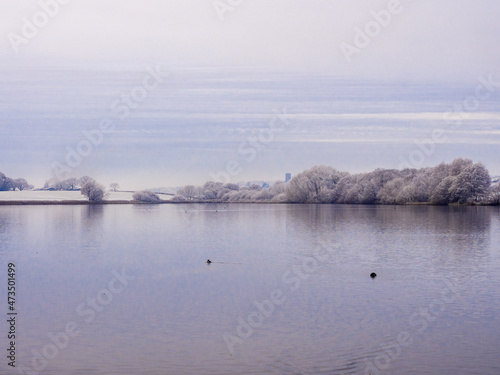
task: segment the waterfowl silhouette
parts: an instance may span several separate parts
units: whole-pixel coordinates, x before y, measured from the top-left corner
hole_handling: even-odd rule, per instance
[[[205,262],[208,264],[212,263],[209,259]]]
[[[371,278],[375,278],[377,276],[376,273],[372,272],[370,275]]]

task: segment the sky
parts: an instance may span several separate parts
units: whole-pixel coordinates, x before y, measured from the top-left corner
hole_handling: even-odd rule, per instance
[[[500,22],[500,2],[493,0],[394,0],[390,1],[314,0],[181,0],[151,0],[144,2],[124,0],[0,1],[0,86],[3,96],[0,103],[0,145],[7,153],[0,162],[0,171],[15,177],[25,177],[40,186],[54,171],[51,165],[64,162],[68,147],[76,148],[82,139],[82,132],[95,130],[102,119],[109,116],[111,104],[140,84],[148,73],[146,66],[170,72],[130,116],[117,122],[116,130],[70,173],[94,175],[107,183],[117,180],[132,189],[200,183],[210,179],[210,173],[226,170],[228,162],[236,160],[242,169],[231,180],[276,179],[322,162],[357,172],[382,167],[396,168],[415,151],[415,141],[429,139],[433,130],[445,127],[443,115],[473,96],[482,81],[500,82]],[[460,156],[482,160],[495,173],[500,173],[494,154],[498,147],[498,86],[447,133],[450,137],[418,166],[430,165]],[[250,135],[268,129],[274,113],[288,105],[298,115],[292,127],[280,133],[251,162],[237,151]],[[353,118],[357,113],[386,112],[385,118],[371,114]],[[414,113],[403,118],[396,113]],[[398,83],[398,88],[386,86]]]
[[[339,75],[392,78],[413,76],[425,79],[449,79],[472,80],[481,72],[498,72],[499,49],[497,16],[500,10],[500,2],[493,0],[400,0],[398,10],[365,48],[348,63],[339,46],[344,42],[353,45],[356,28],[365,29],[366,24],[375,19],[371,13],[388,10],[391,1],[313,0],[189,0],[178,1],[152,0],[141,2],[126,0],[72,0],[59,8],[34,38],[19,48],[19,54],[14,54],[6,34],[12,32],[20,34],[24,17],[32,20],[43,1],[13,1],[1,0],[0,5],[0,35],[4,36],[1,44],[0,55],[5,64],[15,64],[20,60],[52,59],[62,63],[68,59],[79,62],[156,61],[231,66],[254,66],[292,70],[323,72]]]

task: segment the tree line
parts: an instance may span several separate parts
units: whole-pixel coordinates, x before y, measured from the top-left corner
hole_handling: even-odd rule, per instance
[[[46,181],[42,189],[45,190],[68,191],[80,190],[87,182],[95,180],[91,177],[87,176],[83,176],[79,178],[72,177],[65,180],[58,180],[54,178]]]
[[[354,174],[341,171],[329,166],[315,166],[294,176],[288,183],[277,182],[268,187],[254,185],[242,187],[233,183],[208,182],[200,187],[189,185],[179,190],[174,198],[175,202],[196,201],[219,202],[259,202],[318,203],[361,204],[433,204],[437,205],[460,204],[500,204],[500,183],[492,184],[489,172],[481,163],[475,163],[469,159],[458,158],[450,163],[442,163],[434,167],[415,169],[377,169],[371,172]]]
[[[21,191],[26,190],[30,190],[34,189],[34,186],[29,184],[26,180],[27,179],[21,178],[15,179],[7,177],[1,172],[0,173],[0,191],[13,191],[17,190]]]

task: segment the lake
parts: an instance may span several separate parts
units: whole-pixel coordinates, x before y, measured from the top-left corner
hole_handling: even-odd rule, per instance
[[[500,374],[500,209],[496,207],[477,207],[215,204],[170,205],[70,206],[0,206],[0,245],[2,292],[6,290],[8,262],[16,265],[16,368],[51,375],[116,374],[391,374]],[[6,295],[2,293],[3,311],[7,312]],[[9,348],[4,333],[2,352]],[[2,332],[9,331],[4,315]],[[3,358],[2,371],[10,370]]]

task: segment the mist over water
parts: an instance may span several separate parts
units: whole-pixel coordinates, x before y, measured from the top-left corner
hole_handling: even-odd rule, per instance
[[[384,374],[418,373],[423,374],[497,374],[500,367],[499,336],[500,214],[498,207],[472,207],[307,205],[183,204],[171,205],[0,207],[0,257],[6,262],[16,262],[19,284],[18,364],[29,367],[35,350],[41,351],[51,342],[47,334],[63,332],[68,321],[77,323],[79,331],[40,374],[232,374],[237,373],[272,374],[298,373],[313,374],[363,374],[368,366],[376,366]],[[229,351],[223,334],[238,336],[239,318],[248,323],[250,314],[259,311],[256,304],[268,300],[277,288],[286,300],[268,316],[262,314],[260,324]],[[127,275],[126,284],[110,283],[117,273]],[[402,332],[410,344],[396,347]],[[325,260],[314,265],[311,260],[319,253]],[[371,271],[378,273],[375,279],[370,278]],[[87,300],[94,298],[95,308]]]
[[[450,117],[469,95],[473,95],[477,84],[461,85],[379,81],[353,81],[312,74],[290,74],[240,69],[177,68],[161,64],[162,70],[170,74],[124,117],[125,98],[141,83],[146,71],[145,67],[113,66],[55,69],[41,68],[5,73],[0,88],[9,93],[0,104],[0,146],[10,157],[0,170],[8,176],[24,178],[39,187],[54,174],[51,165],[55,162],[64,163],[70,149],[76,150],[79,142],[86,139],[82,132],[96,130],[103,119],[113,120],[114,131],[104,135],[102,143],[94,148],[71,172],[76,177],[89,175],[107,184],[117,181],[124,188],[135,189],[203,183],[212,178],[210,174],[225,170],[228,162],[233,160],[239,163],[241,171],[232,182],[259,180],[282,180],[286,172],[296,174],[314,165],[325,164],[351,172],[369,171],[378,168],[398,168],[417,147],[415,141],[422,143],[430,139],[435,129],[444,130],[442,140],[429,155],[417,160],[417,167],[435,165],[461,156],[483,162],[493,175],[500,173],[496,152],[499,141],[497,93],[481,102],[477,110],[461,114],[462,120],[459,126]],[[251,145],[248,141],[269,130],[273,117],[282,112],[289,114],[288,122],[268,140]],[[252,149],[254,157],[242,151]]]

